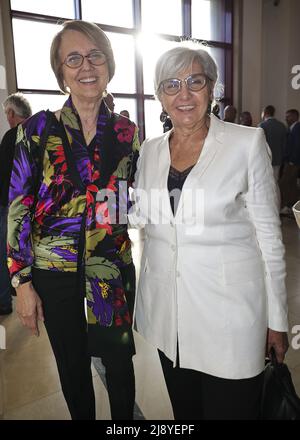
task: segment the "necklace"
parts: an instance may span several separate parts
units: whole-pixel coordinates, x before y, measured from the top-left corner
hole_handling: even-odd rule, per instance
[[[91,122],[93,123],[89,124],[86,122],[89,120],[83,120],[83,130],[86,141],[87,141],[88,144],[89,142],[94,134],[95,134],[97,123],[97,117]]]
[[[85,137],[88,143],[90,140],[91,140],[93,132],[94,132],[94,128],[96,127],[91,128],[91,129],[86,131],[85,133]]]

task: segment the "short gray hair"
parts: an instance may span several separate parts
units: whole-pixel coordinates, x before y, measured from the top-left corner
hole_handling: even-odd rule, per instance
[[[189,43],[184,42],[167,51],[161,55],[156,64],[154,82],[155,93],[159,100],[160,98],[160,91],[159,89],[161,82],[167,79],[176,77],[180,71],[187,69],[194,61],[199,63],[203,67],[203,72],[209,79],[208,87],[211,93],[213,93],[215,85],[218,79],[218,68],[216,62],[201,43],[187,42]]]
[[[115,62],[112,47],[109,39],[100,27],[93,23],[80,20],[70,20],[63,23],[63,29],[56,34],[52,42],[50,52],[50,60],[52,69],[56,77],[60,89],[66,93],[67,91],[64,83],[60,56],[59,52],[61,46],[62,38],[66,31],[71,30],[79,32],[86,36],[90,40],[105,54],[108,66],[109,80],[110,81],[114,75],[115,71]]]
[[[9,110],[7,109],[12,109],[15,113],[17,115],[22,118],[26,119],[32,115],[32,111],[31,106],[29,102],[22,93],[16,93],[8,96],[4,102],[2,104],[5,111]]]

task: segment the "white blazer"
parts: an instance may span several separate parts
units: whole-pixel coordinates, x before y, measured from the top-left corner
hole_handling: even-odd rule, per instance
[[[170,132],[144,142],[141,150],[135,184],[135,209],[130,216],[131,223],[145,225],[145,243],[142,257],[135,312],[136,330],[154,346],[163,351],[168,358],[175,362],[178,342],[180,366],[223,378],[236,379],[252,377],[260,373],[264,366],[267,327],[279,331],[287,331],[287,298],[285,284],[286,274],[278,208],[277,188],[273,176],[269,150],[262,129],[251,128],[223,122],[211,115],[211,124],[199,160],[186,179],[175,217],[171,210],[167,185],[170,164],[169,141]]]

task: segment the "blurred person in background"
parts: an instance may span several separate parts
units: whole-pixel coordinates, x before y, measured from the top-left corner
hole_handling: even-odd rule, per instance
[[[30,104],[23,94],[19,93],[15,93],[10,95],[3,103],[3,108],[10,128],[5,134],[1,142],[0,149],[0,315],[6,315],[12,313],[12,296],[15,292],[11,285],[7,263],[7,253],[6,249],[7,233],[8,194],[14,155],[17,132],[17,126],[31,116],[32,112]]]
[[[129,114],[128,110],[122,110],[121,112],[120,110],[120,115],[122,115],[128,118],[130,118],[130,114]]]
[[[275,118],[275,107],[272,105],[268,105],[263,109],[262,114],[262,121],[259,125],[265,132],[266,139],[271,151],[272,155],[272,164],[274,175],[276,182],[280,181],[279,180],[280,174],[280,170],[283,163],[284,155],[286,147],[287,137],[287,130],[284,124]]]
[[[293,215],[292,211],[292,207],[299,198],[299,193],[297,185],[297,180],[300,168],[300,130],[299,113],[297,109],[291,109],[286,112],[286,122],[288,127],[287,140],[284,155],[284,165],[282,175],[279,184],[281,192],[281,214],[286,215]]]
[[[232,105],[229,105],[225,107],[224,112],[224,122],[228,122],[235,123],[236,119],[237,112],[236,108]]]
[[[251,127],[252,125],[252,117],[250,112],[248,111],[243,111],[240,115],[240,125],[248,126]]]

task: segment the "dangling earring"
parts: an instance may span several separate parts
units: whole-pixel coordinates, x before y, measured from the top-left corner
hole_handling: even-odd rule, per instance
[[[212,110],[212,101],[210,101],[207,108],[207,114],[210,115]]]
[[[168,117],[168,114],[163,108],[162,111],[160,115],[160,120],[163,124],[165,122]]]

